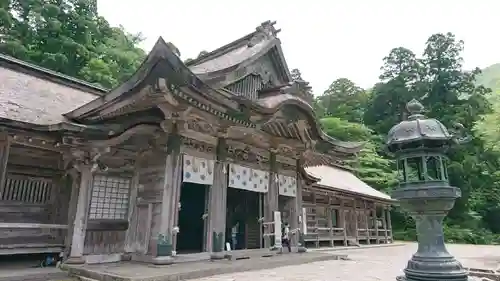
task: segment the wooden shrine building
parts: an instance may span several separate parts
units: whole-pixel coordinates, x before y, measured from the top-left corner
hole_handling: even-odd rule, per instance
[[[196,59],[183,62],[177,49],[160,38],[136,73],[124,83],[109,91],[81,81],[4,56],[0,57],[0,254],[39,253],[66,251],[68,263],[95,263],[117,261],[126,258],[161,264],[172,256],[198,252],[219,253],[226,242],[233,241],[233,249],[267,248],[273,244],[270,227],[277,211],[281,211],[281,220],[306,233],[306,243],[346,243],[351,239],[375,243],[391,241],[390,222],[387,211],[392,199],[368,187],[346,169],[345,160],[355,157],[363,144],[338,141],[327,136],[322,132],[311,107],[312,96],[306,82],[290,75],[273,22],[264,22],[253,32],[210,53],[203,53]]]

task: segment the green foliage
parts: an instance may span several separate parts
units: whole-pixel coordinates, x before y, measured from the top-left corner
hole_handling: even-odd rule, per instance
[[[367,141],[363,149],[359,154],[357,160],[351,164],[356,171],[359,177],[368,184],[380,190],[388,192],[397,182],[392,160],[382,157],[379,153],[382,145],[381,140],[378,136],[372,134],[371,130],[363,125],[358,123],[349,122],[335,117],[328,117],[320,120],[325,133],[340,140]]]
[[[130,77],[135,71],[145,57],[144,51],[136,46],[143,40],[140,34],[135,35],[129,34],[121,27],[111,27],[106,20],[98,15],[96,0],[5,0],[0,2],[0,52],[34,64],[106,87],[112,87]]]
[[[497,63],[483,69],[482,70],[481,74],[477,75],[476,80],[476,84],[484,86],[484,87],[492,89],[494,93],[495,92],[500,89],[500,63]]]
[[[368,100],[368,95],[366,91],[356,85],[348,79],[344,78],[341,78],[334,81],[324,93],[324,94],[315,99],[314,106],[317,116],[324,117],[339,117],[351,122],[362,122],[364,111],[366,103]]]
[[[315,108],[319,116],[335,116],[321,120],[323,127],[327,134],[343,140],[366,141],[366,148],[359,156],[357,163],[353,163],[362,179],[375,188],[388,192],[396,181],[392,159],[386,156],[382,148],[382,142],[391,127],[407,117],[406,103],[412,99],[418,99],[425,107],[427,117],[439,119],[447,128],[454,128],[458,122],[465,127],[468,134],[473,135],[473,140],[468,144],[450,149],[448,154],[449,160],[448,170],[451,184],[462,189],[462,197],[457,201],[446,222],[445,232],[446,238],[449,242],[484,244],[498,243],[499,239],[500,195],[500,145],[500,131],[498,127],[500,120],[500,99],[496,99],[490,94],[491,90],[477,83],[485,83],[489,86],[496,85],[496,78],[489,74],[495,67],[488,70],[488,75],[479,76],[481,72],[477,69],[469,71],[463,69],[461,55],[464,43],[450,33],[443,34],[439,33],[430,36],[425,44],[423,55],[419,58],[411,50],[401,47],[392,49],[388,56],[384,58],[379,82],[370,91],[370,95],[362,95],[363,91],[346,79],[336,80],[324,94],[316,99]],[[392,212],[394,231],[396,239],[416,240],[415,226],[411,217],[399,208],[395,208]],[[364,112],[359,120],[359,112]]]
[[[444,227],[444,235],[446,243],[462,243],[467,244],[490,245],[498,245],[500,242],[500,235],[494,234],[490,231],[486,229],[469,229],[454,225],[450,226],[446,225]],[[416,241],[417,237],[416,229],[411,228],[406,230],[396,230],[394,233],[394,239],[402,241]]]
[[[451,149],[448,155],[450,159],[448,170],[451,184],[462,189],[462,198],[457,201],[446,222],[445,235],[448,242],[456,242],[480,244],[497,244],[500,240],[500,133],[500,117],[500,64],[488,68],[481,74],[479,70],[467,71],[463,69],[461,55],[464,43],[450,33],[430,35],[423,49],[423,55],[419,57],[412,51],[403,47],[393,48],[383,60],[379,82],[367,92],[345,77],[335,80],[325,92],[314,100],[314,108],[327,134],[341,140],[350,141],[365,141],[366,145],[356,161],[351,164],[360,178],[376,189],[389,192],[396,183],[395,167],[392,159],[385,154],[383,141],[389,129],[407,116],[406,103],[413,98],[420,100],[425,107],[427,116],[441,121],[450,129],[456,123],[462,123],[474,137],[473,141],[464,146]],[[131,35],[121,27],[111,27],[107,21],[97,13],[96,0],[0,0],[0,52],[44,67],[106,87],[114,87],[132,75],[145,57],[145,52],[136,46],[143,40],[141,34]],[[395,239],[416,240],[415,223],[408,214],[397,207],[392,211]],[[294,71],[295,79],[300,80],[300,72]]]

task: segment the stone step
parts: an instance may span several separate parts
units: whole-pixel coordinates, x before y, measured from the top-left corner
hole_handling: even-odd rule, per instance
[[[81,276],[77,276],[76,278],[81,281],[100,281],[98,280],[86,277]]]
[[[19,270],[15,275],[5,276],[4,277],[0,276],[0,281],[49,281],[53,280],[62,281],[72,280],[68,275],[67,273],[61,271],[53,272],[47,272],[30,273],[29,271],[25,273],[22,272],[25,270]]]
[[[193,279],[207,277],[222,274],[265,269],[322,261],[346,259],[346,255],[341,255],[313,253],[307,253],[301,254],[294,253],[290,254],[275,255],[271,257],[264,257],[241,260],[222,260],[212,262],[208,261],[155,266],[150,264],[132,263],[113,264],[108,267],[101,265],[92,266],[88,265],[84,266],[66,265],[65,267],[72,276],[77,276],[83,281],[164,281]]]

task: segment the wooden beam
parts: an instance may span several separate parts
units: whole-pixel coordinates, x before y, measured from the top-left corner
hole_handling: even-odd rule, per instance
[[[6,133],[2,133],[1,135],[0,133],[0,200],[2,199],[3,193],[5,187],[5,183],[7,172],[7,164],[8,162],[11,143],[11,138]]]
[[[332,196],[328,195],[327,214],[327,224],[329,229],[330,243],[330,247],[333,247],[334,245],[334,233],[333,228],[337,226],[334,226],[333,223],[333,216],[335,213],[331,205],[331,197]]]
[[[345,200],[341,199],[340,215],[338,216],[341,218],[341,222],[343,230],[343,238],[344,246],[348,246],[347,237],[347,230],[346,219]]]
[[[390,231],[390,235],[389,237],[392,243],[393,241],[393,237],[392,224],[391,219],[390,210],[388,207],[386,210],[387,214],[388,226],[388,230]]]
[[[354,218],[355,228],[355,235],[356,243],[359,243],[359,238],[358,221],[358,215],[356,205],[356,200],[354,199],[352,199],[353,203],[352,210]]]
[[[365,200],[363,200],[363,211],[365,223],[366,234],[367,240],[367,244],[371,244],[371,240],[370,242],[371,236],[369,223],[370,215],[369,210],[367,206],[367,201]]]
[[[68,225],[54,224],[49,224],[29,223],[0,223],[0,229],[28,229],[68,229]]]
[[[379,238],[379,231],[378,220],[378,216],[377,211],[375,203],[372,210],[372,214],[374,215],[372,218],[373,223],[374,221],[375,226],[376,240],[376,244],[378,244],[380,243]]]
[[[382,220],[384,231],[385,240],[385,244],[389,243],[388,242],[388,236],[387,223],[386,214],[386,210],[385,206],[382,210]]]

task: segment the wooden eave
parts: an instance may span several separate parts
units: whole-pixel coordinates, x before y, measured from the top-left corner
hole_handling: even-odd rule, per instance
[[[387,205],[393,205],[397,203],[397,200],[392,199],[388,200],[383,199],[376,197],[375,197],[360,193],[351,192],[339,189],[332,187],[321,185],[317,183],[313,183],[310,187],[306,187],[306,192],[313,192],[315,191],[331,193],[345,197],[352,198],[356,198],[373,201],[379,203],[381,203]]]
[[[264,116],[263,120],[271,120],[275,114],[286,107],[292,107],[301,111],[304,112],[307,117],[307,121],[310,125],[313,135],[315,141],[318,141],[317,146],[320,147],[329,147],[329,149],[324,150],[332,150],[347,154],[354,154],[360,151],[363,147],[365,143],[353,142],[343,142],[329,136],[321,130],[321,126],[316,117],[312,106],[300,98],[289,94],[278,93],[274,95],[282,100],[275,105],[268,107],[259,104],[259,100],[255,102],[240,96],[235,96],[234,99],[237,99],[240,103],[245,105],[252,111]]]
[[[44,125],[35,124],[18,121],[13,120],[4,118],[0,118],[0,126],[7,130],[22,130],[36,132],[44,133],[49,132],[76,132],[74,133],[84,132],[105,133],[111,129],[104,126],[84,125],[72,122],[61,122],[56,124]]]

